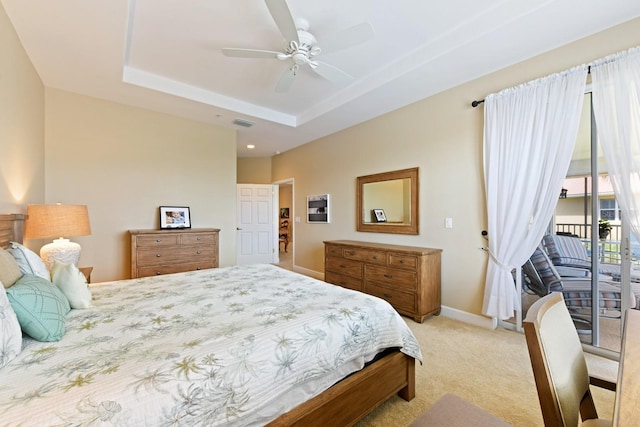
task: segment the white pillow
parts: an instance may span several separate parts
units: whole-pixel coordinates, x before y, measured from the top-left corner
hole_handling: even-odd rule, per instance
[[[74,264],[66,264],[55,261],[51,275],[53,284],[57,286],[67,298],[72,309],[81,309],[91,307],[92,295],[85,276]]]
[[[49,271],[42,259],[34,252],[19,243],[14,242],[10,242],[10,246],[7,250],[16,260],[22,274],[27,274],[39,276],[51,282],[51,276]]]
[[[9,302],[4,287],[0,282],[0,368],[4,366],[8,363],[20,353],[22,344],[22,331],[16,315]]]

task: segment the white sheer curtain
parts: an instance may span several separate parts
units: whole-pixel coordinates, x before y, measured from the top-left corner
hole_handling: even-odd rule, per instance
[[[587,69],[585,65],[488,96],[485,100],[484,139],[484,170],[488,217],[489,258],[483,308],[483,314],[501,319],[513,317],[515,311],[520,311],[520,296],[516,290],[511,270],[522,266],[539,243],[554,211],[571,158],[576,138],[584,95]]]
[[[593,106],[598,136],[614,191],[622,212],[629,221],[634,235],[640,242],[640,47],[607,57],[593,64],[591,68]]]

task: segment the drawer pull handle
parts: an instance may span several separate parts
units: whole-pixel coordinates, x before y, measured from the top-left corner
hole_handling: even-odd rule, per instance
[[[156,242],[159,243],[163,240],[160,239],[156,239]]]
[[[377,260],[379,258],[377,256],[373,256],[372,258],[373,260]]]
[[[199,250],[196,252],[199,256],[201,253],[201,251]]]
[[[156,274],[157,275],[161,275],[161,272],[157,271]]]
[[[384,277],[390,279],[394,278],[393,277],[393,275],[388,274],[384,274]]]
[[[156,256],[157,257],[159,258],[161,255],[160,253],[157,253]]]
[[[392,295],[387,293],[384,293],[383,296],[388,299],[391,299],[392,297]]]
[[[201,268],[199,267],[197,267],[196,270],[201,270]]]
[[[199,241],[201,240],[201,237],[197,237],[196,240]]]
[[[346,266],[341,264],[340,267],[341,268],[348,268]]]
[[[400,260],[400,264],[404,264],[405,262],[405,260]]]

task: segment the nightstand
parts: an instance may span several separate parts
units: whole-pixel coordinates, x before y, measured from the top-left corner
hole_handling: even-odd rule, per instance
[[[94,267],[79,267],[79,269],[84,275],[87,281],[87,283],[91,283],[91,281],[90,279],[93,268]]]

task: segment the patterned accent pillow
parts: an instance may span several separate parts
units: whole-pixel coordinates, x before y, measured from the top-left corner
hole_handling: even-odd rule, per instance
[[[4,366],[8,363],[20,353],[22,344],[22,332],[16,315],[9,303],[4,286],[0,285],[0,368]]]
[[[14,284],[22,275],[18,264],[12,255],[4,249],[0,248],[0,282],[2,282],[5,288],[8,288],[14,285]]]
[[[16,260],[22,274],[36,275],[50,281],[51,277],[50,273],[42,259],[34,252],[19,243],[11,242],[10,246],[7,250]]]
[[[73,264],[66,264],[55,261],[52,270],[52,283],[61,290],[68,300],[72,309],[82,309],[91,307],[92,294],[84,274]]]
[[[7,290],[8,299],[19,321],[22,331],[36,340],[41,341],[59,341],[64,336],[66,315],[70,310],[69,302],[62,292],[50,282],[40,277],[31,275],[25,275]]]

